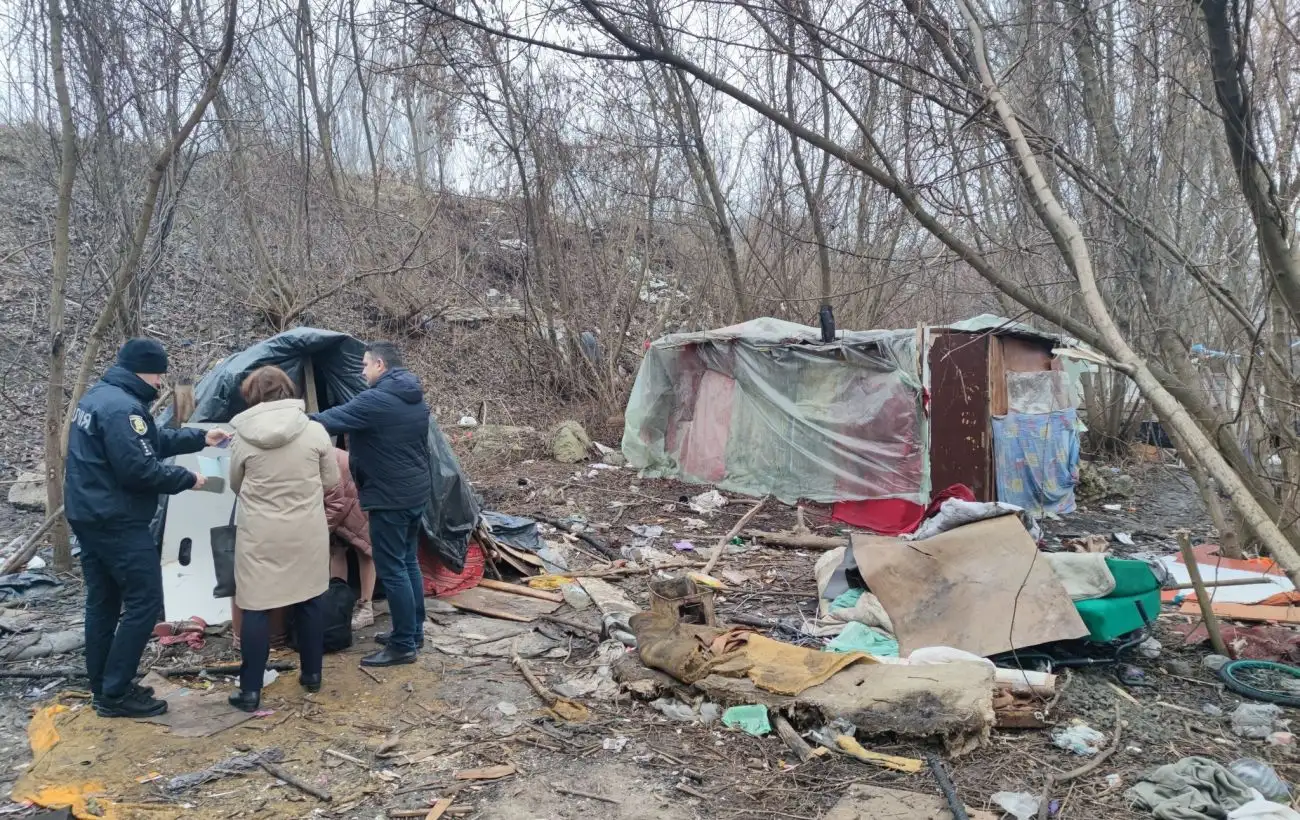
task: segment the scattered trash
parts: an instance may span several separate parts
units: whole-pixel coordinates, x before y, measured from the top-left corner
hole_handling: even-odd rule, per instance
[[[40,570],[46,568],[47,565],[44,559],[38,555],[33,555],[28,561],[25,568],[29,571]]]
[[[621,752],[631,740],[627,737],[623,736],[605,738],[602,742],[602,749],[608,751]]]
[[[1126,797],[1139,808],[1149,811],[1159,818],[1196,818],[1225,817],[1232,811],[1250,802],[1256,796],[1251,787],[1235,774],[1214,761],[1203,757],[1188,757],[1173,763],[1161,766],[1143,775],[1142,779],[1126,792]]]
[[[495,709],[503,715],[507,717],[511,717],[517,715],[520,709],[514,704],[507,701],[502,701],[495,704]]]
[[[1206,703],[1201,706],[1201,712],[1206,715],[1212,717],[1222,717],[1224,713],[1221,707],[1210,703]]]
[[[1151,660],[1159,658],[1162,650],[1162,645],[1160,641],[1154,638],[1148,638],[1139,645],[1138,650],[1142,657]]]
[[[1123,508],[1122,505],[1116,504],[1102,504],[1102,509],[1109,512],[1121,512]]]
[[[52,575],[45,572],[33,572],[25,571],[0,576],[0,603],[10,603],[23,600],[31,600],[51,594],[61,586],[61,582]]]
[[[1092,728],[1081,721],[1075,720],[1067,727],[1057,729],[1051,735],[1053,743],[1059,748],[1069,751],[1077,755],[1090,756],[1097,754],[1105,745],[1107,738],[1105,734]]]
[[[899,653],[898,642],[859,622],[854,621],[846,624],[842,632],[826,646],[827,651],[841,653],[861,652],[876,657],[897,657]]]
[[[1216,673],[1231,660],[1225,656],[1216,654],[1212,654],[1207,656],[1203,659],[1202,663],[1205,668]]]
[[[706,515],[712,515],[724,507],[727,503],[727,499],[716,490],[710,490],[689,499],[689,507],[695,512]]]
[[[557,427],[552,435],[551,444],[551,450],[553,458],[560,463],[575,464],[586,460],[592,448],[592,443],[584,428],[576,421],[570,420],[562,423]]]
[[[1273,768],[1265,762],[1251,758],[1241,758],[1230,763],[1226,768],[1248,786],[1256,789],[1268,800],[1280,802],[1290,802],[1290,786],[1282,780]]]
[[[687,540],[681,540],[674,542],[673,547],[679,551],[694,551],[695,547],[693,543]]]
[[[1245,804],[1234,810],[1227,815],[1227,820],[1300,820],[1300,814],[1290,807],[1266,800],[1258,799]]]
[[[273,669],[268,669],[264,671],[263,682],[263,687],[269,686],[269,685],[279,678],[279,673]]]
[[[1024,792],[996,792],[991,797],[992,802],[1017,820],[1031,820],[1037,816],[1040,804],[1040,797]]]
[[[1123,545],[1132,547],[1136,545],[1131,534],[1124,532],[1115,532],[1113,535],[1115,541]]]
[[[1111,773],[1105,776],[1105,781],[1108,789],[1114,789],[1119,787],[1122,783],[1122,779],[1120,775],[1116,773]]]
[[[739,728],[752,736],[759,737],[769,734],[773,730],[769,721],[767,706],[759,704],[736,706],[727,709],[722,715],[722,723],[729,728]]]
[[[710,526],[707,522],[701,519],[693,518],[685,518],[682,522],[682,527],[687,530],[701,530],[706,529]]]
[[[1268,743],[1273,746],[1289,746],[1294,745],[1295,737],[1291,732],[1283,731],[1278,731],[1270,734],[1267,739]]]
[[[49,633],[33,632],[9,637],[0,648],[0,661],[10,662],[28,660],[64,654],[82,649],[85,644],[85,633],[82,627]]]
[[[1241,703],[1231,715],[1232,730],[1237,736],[1249,739],[1265,739],[1274,731],[1282,712],[1281,708],[1273,704],[1249,703]]]
[[[722,717],[723,712],[719,705],[707,701],[693,707],[674,699],[660,698],[648,704],[654,709],[670,719],[685,722],[696,722],[706,726],[712,724]]]
[[[198,786],[224,777],[258,768],[263,762],[274,763],[283,759],[283,753],[278,749],[270,748],[259,752],[236,755],[207,768],[173,777],[164,785],[164,790],[173,796]]]
[[[591,607],[593,603],[589,595],[576,583],[565,583],[560,586],[560,591],[566,603],[576,611],[582,611]]]
[[[463,427],[477,427],[479,423],[477,419],[470,415],[465,415],[460,418],[458,422],[458,426]]]
[[[1065,539],[1063,544],[1078,553],[1095,554],[1105,553],[1109,548],[1109,540],[1104,536],[1094,534],[1085,536],[1081,538]]]
[[[635,536],[630,546],[638,548],[645,548],[651,546],[656,539],[663,535],[664,531],[664,527],[657,525],[632,525],[625,528]],[[625,553],[628,548],[624,548]]]

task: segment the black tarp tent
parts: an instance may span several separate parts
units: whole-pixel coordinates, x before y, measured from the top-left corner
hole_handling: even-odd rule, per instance
[[[283,369],[303,391],[306,385],[305,362],[311,361],[319,406],[322,410],[345,402],[367,387],[360,375],[365,344],[345,333],[301,327],[271,337],[227,357],[204,375],[195,388],[195,411],[188,421],[196,423],[225,423],[247,407],[239,393],[240,382],[253,370],[270,364]],[[437,422],[431,416],[427,441],[432,457],[432,493],[425,511],[424,528],[441,563],[452,572],[462,572],[469,540],[478,521],[481,506]],[[159,425],[170,423],[173,410],[169,407],[158,418]]]

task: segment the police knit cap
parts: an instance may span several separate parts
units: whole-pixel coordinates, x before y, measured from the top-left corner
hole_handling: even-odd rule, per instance
[[[154,339],[144,338],[136,338],[127,341],[119,350],[117,362],[123,368],[137,374],[165,374],[168,370],[168,357],[163,345]]]

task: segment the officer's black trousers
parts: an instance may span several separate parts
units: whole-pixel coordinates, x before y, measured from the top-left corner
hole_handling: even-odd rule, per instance
[[[136,674],[140,660],[163,606],[163,590],[159,554],[147,524],[110,524],[69,522],[81,546],[81,559],[86,596],[85,625],[87,672],[93,694],[113,698],[126,694]]]

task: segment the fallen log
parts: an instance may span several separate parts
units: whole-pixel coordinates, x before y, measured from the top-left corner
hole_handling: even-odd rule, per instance
[[[801,762],[806,762],[815,756],[813,749],[798,733],[782,715],[772,715],[772,723],[780,737]]]
[[[802,549],[828,551],[849,545],[849,538],[823,536],[807,533],[789,531],[783,532],[770,532],[758,530],[749,530],[744,533],[746,538],[755,540],[766,545],[797,549]]]

